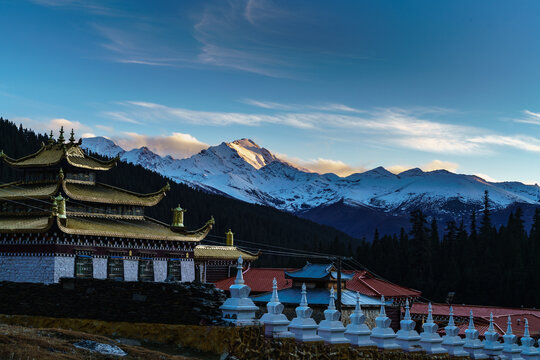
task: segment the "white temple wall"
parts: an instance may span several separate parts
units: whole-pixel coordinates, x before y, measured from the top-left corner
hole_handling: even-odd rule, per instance
[[[107,258],[98,258],[94,257],[93,260],[93,278],[98,279],[106,279],[107,277]]]
[[[41,255],[35,256],[10,256],[2,255],[0,258],[0,281],[51,283],[55,281],[55,256],[45,256]]]
[[[125,259],[124,262],[124,281],[138,281],[138,260],[129,260]]]
[[[54,282],[59,282],[60,278],[66,277],[67,278],[73,278],[75,274],[74,275],[75,269],[75,256],[55,256],[54,259]]]
[[[184,282],[191,282],[195,280],[195,264],[193,260],[185,260],[181,261],[181,281]]]
[[[165,260],[153,260],[154,276],[154,281],[157,282],[163,282],[166,280],[167,274],[167,261]]]

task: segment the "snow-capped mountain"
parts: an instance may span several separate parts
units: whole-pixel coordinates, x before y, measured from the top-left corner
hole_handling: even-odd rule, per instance
[[[381,167],[344,177],[333,174],[319,174],[295,167],[248,139],[243,139],[210,147],[186,159],[175,159],[170,156],[161,157],[145,147],[125,151],[108,139],[98,138],[83,139],[83,148],[105,156],[120,156],[121,160],[139,165],[162,174],[174,181],[213,192],[226,194],[244,201],[272,206],[279,209],[299,214],[306,213],[338,203],[351,208],[369,209],[390,216],[400,216],[418,207],[435,216],[460,215],[481,208],[485,190],[489,190],[489,195],[495,210],[505,208],[515,203],[540,205],[540,187],[536,185],[527,185],[517,182],[492,183],[476,176],[451,173],[445,170],[425,172],[417,168],[408,170],[396,175]]]

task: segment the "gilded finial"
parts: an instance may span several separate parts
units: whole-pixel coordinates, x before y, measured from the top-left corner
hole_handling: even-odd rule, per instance
[[[59,173],[59,178],[62,182],[64,179],[64,173],[62,168],[60,168]]]
[[[226,245],[229,246],[233,246],[234,244],[234,235],[230,228],[229,230],[226,234]]]
[[[176,208],[172,209],[173,215],[172,227],[179,228],[183,228],[184,226],[184,213],[188,211],[184,209],[183,210],[179,204]]]
[[[70,144],[74,144],[75,142],[74,131],[75,130],[71,129],[70,138],[69,140]]]
[[[55,140],[54,142],[54,137],[52,129],[50,132],[49,138],[49,142],[48,140],[49,145],[50,145],[54,144]]]
[[[58,142],[63,143],[64,143],[64,131],[63,126],[61,126],[60,133],[58,140]]]

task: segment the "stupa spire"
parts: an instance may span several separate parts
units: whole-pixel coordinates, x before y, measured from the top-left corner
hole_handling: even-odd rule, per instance
[[[64,143],[65,139],[64,138],[64,130],[63,126],[61,126],[60,133],[58,140],[59,143]]]
[[[243,264],[243,260],[241,256],[238,258],[237,269],[237,275],[235,280],[235,284],[239,285],[243,285],[245,283],[243,277],[243,272],[242,274],[243,269],[242,264]]]

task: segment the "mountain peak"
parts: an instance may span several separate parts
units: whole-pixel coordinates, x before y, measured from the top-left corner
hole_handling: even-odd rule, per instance
[[[243,139],[236,140],[230,143],[226,143],[227,146],[232,149],[246,162],[252,166],[257,170],[265,166],[274,161],[278,160],[278,158],[265,148],[262,148],[252,140],[245,138],[241,138]]]
[[[367,171],[362,174],[367,175],[381,177],[395,177],[396,175],[392,173],[383,167],[381,166],[380,166],[373,169]]]

